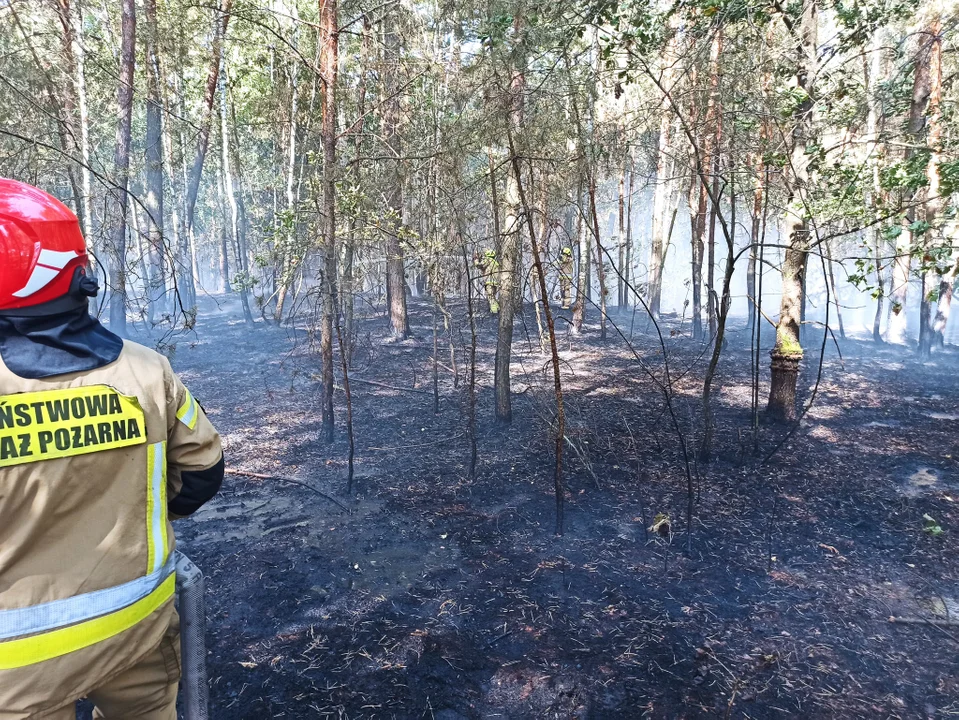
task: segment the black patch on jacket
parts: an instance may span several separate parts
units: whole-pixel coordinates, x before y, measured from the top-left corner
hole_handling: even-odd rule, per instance
[[[59,314],[31,317],[0,315],[0,356],[8,369],[24,379],[41,379],[65,374],[94,370],[116,361],[122,351],[123,340],[108,330],[95,318],[91,316],[85,306]]]
[[[190,516],[218,493],[222,485],[225,473],[225,461],[222,455],[217,464],[208,469],[200,471],[181,471],[182,487],[180,493],[174,498],[168,502],[168,511],[174,515],[183,516]]]

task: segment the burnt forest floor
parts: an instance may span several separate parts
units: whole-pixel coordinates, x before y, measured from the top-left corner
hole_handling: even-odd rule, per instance
[[[566,534],[554,535],[551,373],[547,358],[538,351],[532,310],[515,327],[513,424],[505,429],[493,423],[492,373],[496,320],[479,317],[477,436],[480,460],[476,480],[469,481],[464,352],[470,333],[463,306],[451,308],[459,388],[454,387],[448,340],[440,340],[439,412],[434,414],[432,391],[433,309],[428,300],[411,300],[412,341],[389,343],[385,318],[374,312],[360,322],[352,382],[356,448],[356,490],[347,496],[345,404],[337,371],[337,440],[331,447],[320,440],[320,358],[307,330],[244,324],[235,298],[202,299],[197,330],[170,347],[173,364],[222,432],[229,468],[270,477],[229,474],[223,493],[191,519],[176,523],[180,546],[207,573],[209,670],[213,718],[426,718],[940,718],[959,715],[959,515],[959,356],[951,347],[923,366],[908,350],[854,340],[828,345],[813,409],[770,461],[760,462],[785,436],[781,428],[763,425],[753,454],[749,345],[738,318],[719,367],[714,400],[717,433],[712,463],[693,463],[694,514],[691,539],[686,522],[687,482],[678,436],[662,399],[663,355],[645,315],[616,314],[615,322],[633,341],[635,355],[613,328],[601,343],[595,309],[585,335],[570,336],[558,321],[568,416]],[[677,422],[694,459],[702,425],[700,399],[707,354],[676,319],[664,321]],[[815,385],[821,336],[811,331],[800,381],[803,403]],[[760,401],[767,399],[769,337],[763,345]],[[303,486],[279,480],[287,477],[340,499],[350,513]],[[671,532],[649,533],[656,515],[667,516]]]

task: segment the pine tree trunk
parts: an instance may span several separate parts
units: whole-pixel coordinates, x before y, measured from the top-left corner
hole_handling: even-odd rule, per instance
[[[651,245],[649,261],[648,288],[649,308],[653,317],[658,319],[661,311],[662,280],[665,246],[665,238],[667,230],[672,181],[668,176],[672,151],[670,133],[673,113],[669,107],[662,107],[661,114],[656,176],[656,186],[654,191]],[[664,70],[664,86],[672,87],[672,75]]]
[[[626,305],[626,233],[625,204],[626,169],[624,164],[619,173],[618,194],[618,218],[617,257],[618,263],[617,292],[617,308],[624,309]]]
[[[241,199],[237,187],[238,168],[231,149],[228,98],[227,67],[224,59],[219,78],[221,153],[221,166],[224,195],[229,214],[224,220],[224,225],[229,230],[223,235],[231,241],[234,271],[234,289],[238,286],[244,318],[248,324],[253,324],[253,319],[249,302],[249,279],[245,259],[245,222]]]
[[[284,244],[279,253],[278,262],[280,270],[276,292],[277,296],[273,314],[274,320],[279,326],[283,321],[285,305],[290,286],[294,279],[294,247],[296,242],[297,226],[295,215],[296,209],[296,181],[298,100],[299,90],[297,82],[299,65],[299,61],[293,61],[290,70],[290,116],[288,126],[288,133],[285,199],[288,226],[285,233]]]
[[[796,416],[796,393],[799,367],[803,354],[800,338],[801,317],[804,300],[805,277],[811,238],[805,203],[805,192],[809,182],[809,159],[806,153],[807,144],[812,141],[812,126],[815,91],[815,81],[818,63],[817,24],[817,0],[804,0],[798,31],[795,83],[806,97],[798,104],[793,114],[790,172],[787,177],[790,202],[783,222],[787,247],[782,268],[782,294],[775,346],[771,352],[771,385],[766,414],[774,421],[793,421]]]
[[[147,83],[145,158],[146,192],[144,204],[147,215],[147,236],[151,268],[147,294],[148,312],[152,320],[156,308],[166,309],[166,249],[164,239],[164,172],[162,130],[162,116],[163,108],[160,84],[159,54],[157,48],[158,33],[156,0],[144,0],[146,28],[146,50],[145,54]]]
[[[632,157],[628,155],[627,160],[629,172],[628,195],[627,193],[625,235],[626,253],[624,273],[625,277],[624,290],[624,307],[628,307],[635,304],[631,297],[633,284],[633,256],[632,217],[632,201],[633,195],[635,174]]]
[[[392,226],[386,231],[386,268],[389,299],[390,324],[393,337],[404,341],[410,334],[407,307],[404,251],[401,242],[401,236],[404,226],[404,202],[403,198],[404,180],[402,166],[402,138],[400,130],[400,105],[401,47],[396,25],[398,21],[394,13],[387,17],[384,42],[384,55],[388,79],[383,119],[386,145],[389,153],[392,170],[387,199],[387,205],[392,214],[391,220]]]
[[[119,82],[117,94],[117,122],[114,165],[116,187],[111,189],[110,218],[112,253],[110,315],[111,330],[119,336],[126,336],[126,244],[129,174],[136,40],[135,0],[122,0],[121,25],[122,31]]]
[[[753,205],[751,215],[750,242],[750,250],[748,259],[747,272],[748,326],[753,327],[756,320],[756,304],[760,301],[756,295],[757,287],[757,260],[764,209],[765,169],[761,153],[757,153],[754,157],[753,169],[755,180],[753,195]],[[758,272],[763,272],[761,267]]]
[[[323,213],[322,227],[323,267],[321,275],[322,300],[321,315],[321,349],[323,392],[321,407],[321,418],[323,437],[328,443],[334,440],[334,408],[333,403],[334,373],[333,341],[337,270],[336,255],[336,178],[337,146],[336,122],[337,104],[338,53],[337,5],[335,0],[319,0],[320,71],[324,86],[322,112],[321,134],[323,153],[322,203]]]
[[[942,17],[937,13],[931,21],[927,32],[930,44],[928,56],[929,92],[926,127],[927,131],[926,144],[931,150],[926,169],[927,186],[924,190],[925,200],[922,210],[923,218],[929,229],[923,236],[924,255],[928,255],[933,245],[932,235],[937,229],[939,220],[938,215],[941,202],[939,197],[941,183],[939,169],[941,158],[942,124],[941,110],[942,94]],[[924,273],[919,342],[919,353],[921,358],[928,358],[931,354],[935,333],[934,320],[938,313],[935,305],[945,300],[945,317],[948,317],[951,294],[952,278],[948,279],[948,289],[945,297],[936,298],[943,283],[935,268],[931,267]],[[949,276],[948,271],[943,277]]]
[[[576,299],[572,319],[572,330],[577,334],[581,333],[587,314],[588,294],[588,287],[591,281],[590,274],[591,257],[590,242],[590,234],[583,219],[583,204],[582,175],[580,175],[577,206],[577,233],[578,245],[577,249],[578,261],[576,291]]]
[[[691,193],[695,200],[695,210],[691,215],[691,240],[692,244],[691,261],[692,303],[692,337],[696,340],[701,340],[703,335],[702,320],[702,279],[703,257],[705,250],[704,236],[706,226],[707,204],[707,191],[701,180],[693,178]]]
[[[64,49],[66,58],[70,68],[73,90],[72,100],[75,104],[76,116],[72,124],[79,133],[79,140],[73,139],[77,143],[82,165],[79,169],[81,179],[78,202],[78,214],[91,258],[96,253],[93,242],[92,189],[90,162],[89,117],[85,72],[86,53],[83,41],[82,9],[70,0],[57,0],[57,8],[64,35]],[[89,270],[95,274],[98,270],[92,262]]]
[[[719,158],[722,133],[722,117],[719,94],[720,90],[721,57],[724,37],[723,29],[720,24],[714,31],[710,51],[710,94],[708,99],[705,126],[706,137],[703,146],[702,168],[711,175],[712,193],[707,193],[703,186],[701,196],[711,195],[709,206],[709,220],[706,259],[707,314],[710,338],[715,338],[717,327],[717,311],[715,285],[715,237],[717,214],[720,210],[717,204],[720,192],[719,173]]]
[[[499,299],[498,329],[494,369],[495,416],[498,423],[509,424],[512,420],[510,368],[514,319],[517,306],[516,302],[517,286],[520,282],[520,275],[517,271],[522,255],[521,236],[521,211],[517,173],[507,173],[505,200],[507,214],[500,258],[499,279]],[[523,123],[523,94],[525,90],[525,78],[521,64],[514,67],[509,96],[509,116],[507,120],[511,128],[510,132],[515,136],[521,134]],[[514,20],[514,31],[519,38],[523,19],[518,15]]]
[[[205,87],[203,105],[203,114],[199,123],[195,158],[187,182],[185,201],[185,228],[187,237],[192,237],[194,233],[195,208],[198,196],[204,163],[209,144],[213,115],[213,109],[219,77],[223,45],[232,9],[233,0],[221,0],[215,24],[211,58]],[[196,304],[196,294],[193,269],[186,273],[186,264],[181,257],[181,272],[178,282],[182,297],[188,301],[191,307]],[[227,276],[223,283],[228,286],[229,281]],[[191,249],[191,256],[195,256],[195,249]]]

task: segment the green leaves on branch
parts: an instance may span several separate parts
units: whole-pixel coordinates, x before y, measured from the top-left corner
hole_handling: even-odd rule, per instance
[[[931,153],[928,149],[921,149],[908,158],[888,165],[880,170],[880,185],[886,191],[897,190],[908,192],[913,192],[928,185],[928,180],[926,176],[926,171]]]

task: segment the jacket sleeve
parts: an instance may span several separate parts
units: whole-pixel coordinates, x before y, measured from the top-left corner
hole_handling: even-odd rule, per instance
[[[167,399],[168,439],[167,443],[168,511],[171,519],[178,519],[192,514],[216,495],[222,484],[225,467],[220,437],[199,403],[167,364]]]

